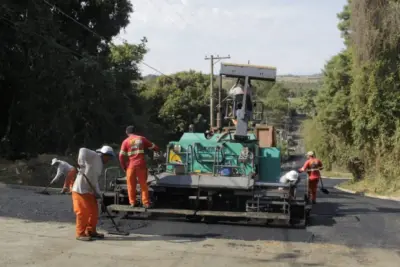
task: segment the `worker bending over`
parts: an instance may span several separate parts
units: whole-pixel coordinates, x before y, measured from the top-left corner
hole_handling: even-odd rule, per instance
[[[303,167],[299,169],[299,173],[306,171],[308,175],[308,195],[309,199],[311,199],[313,204],[316,204],[316,198],[318,183],[321,177],[320,170],[322,170],[323,166],[321,161],[315,157],[315,153],[313,151],[309,151],[306,155],[307,155],[307,161],[304,163]]]
[[[111,158],[115,157],[113,149],[109,146],[103,146],[102,148],[95,151],[84,148],[80,148],[78,157],[79,171],[72,189],[73,208],[76,215],[76,239],[83,241],[90,241],[94,238],[103,239],[104,235],[97,232],[96,227],[98,220],[98,215],[99,213],[97,199],[101,199],[101,194],[99,186],[99,177],[102,173],[103,169],[103,165],[107,163]]]
[[[57,172],[50,184],[52,184],[56,182],[63,176],[65,176],[65,179],[63,187],[60,194],[71,193],[74,182],[77,174],[77,169],[72,166],[66,162],[61,160],[56,159],[58,158],[53,158],[51,164],[53,166],[57,166]]]
[[[138,178],[141,190],[142,204],[144,208],[149,208],[151,204],[149,200],[148,188],[147,183],[148,171],[144,153],[145,149],[150,149],[155,151],[159,151],[159,148],[153,143],[143,136],[135,135],[133,126],[128,126],[126,129],[126,133],[128,137],[122,142],[119,158],[122,169],[126,172],[127,182],[128,195],[130,204],[133,207],[137,206],[136,199],[136,192],[137,178]],[[128,158],[129,163],[126,162],[126,158]]]

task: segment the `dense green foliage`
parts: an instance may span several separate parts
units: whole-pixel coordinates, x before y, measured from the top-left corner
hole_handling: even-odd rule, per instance
[[[145,135],[160,145],[164,145],[168,140],[176,139],[193,123],[199,132],[209,128],[209,76],[204,74],[191,71],[179,73],[169,76],[154,77],[143,81],[137,66],[147,51],[145,38],[138,44],[123,43],[115,46],[111,41],[129,22],[129,17],[133,11],[129,0],[83,1],[42,0],[44,1],[13,1],[3,2],[0,6],[0,85],[1,94],[0,131],[1,144],[0,155],[18,159],[23,152],[32,155],[40,153],[68,153],[76,150],[79,146],[97,147],[103,143],[118,144],[124,137],[124,129],[127,124],[135,124],[138,132]],[[281,86],[275,86],[269,83],[253,82],[259,99],[279,117],[287,111],[287,90]],[[234,81],[230,85],[224,84],[222,94],[223,99]],[[216,104],[218,83],[216,77],[214,98]]]
[[[136,113],[138,91],[130,82],[140,77],[136,65],[146,51],[146,39],[139,45],[124,44],[120,46],[113,46],[111,42],[112,37],[117,35],[122,28],[128,25],[132,8],[130,2],[112,0],[96,2],[78,1],[53,1],[61,10],[54,9],[44,1],[9,1],[0,5],[0,66],[1,114],[0,118],[1,152],[8,155],[22,153],[63,152],[81,145],[97,146],[102,142],[123,136],[123,125],[134,120],[131,114]],[[65,16],[60,10],[70,15]],[[98,34],[91,34],[90,30]]]
[[[324,72],[323,86],[314,99],[314,104],[306,104],[315,107],[315,114],[304,125],[305,140],[307,148],[316,150],[319,156],[325,161],[327,166],[349,167],[352,172],[359,173],[357,167],[352,162],[359,161],[358,166],[365,166],[367,177],[372,177],[374,181],[384,181],[388,185],[393,187],[400,186],[398,179],[400,172],[397,166],[400,159],[400,103],[400,46],[400,2],[392,0],[379,0],[373,1],[351,0],[338,17],[340,21],[339,26],[347,48],[335,56],[326,64]]]

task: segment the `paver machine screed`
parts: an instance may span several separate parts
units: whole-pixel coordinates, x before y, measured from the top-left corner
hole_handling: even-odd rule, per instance
[[[181,215],[192,221],[237,221],[250,220],[270,222],[275,221],[288,225],[306,226],[308,214],[307,196],[303,195],[297,196],[295,184],[282,184],[278,182],[281,175],[281,156],[280,151],[276,146],[274,127],[256,123],[261,122],[263,113],[263,106],[261,102],[253,101],[249,92],[251,88],[250,84],[252,80],[276,81],[276,69],[270,67],[221,63],[220,77],[237,78],[238,82],[231,90],[232,94],[218,103],[219,110],[218,115],[220,120],[235,120],[235,127],[221,127],[214,129],[213,134],[207,134],[200,132],[187,132],[183,134],[179,141],[170,141],[166,148],[165,161],[149,171],[148,181],[153,207],[147,210],[139,207],[129,207],[126,182],[126,177],[110,177],[106,172],[105,179],[106,189],[104,195],[105,204],[110,211],[132,213],[170,214]],[[240,87],[243,92],[238,91],[236,87]],[[141,196],[138,191],[138,201]]]

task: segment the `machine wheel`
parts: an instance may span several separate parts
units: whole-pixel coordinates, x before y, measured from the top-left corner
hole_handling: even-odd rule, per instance
[[[303,229],[306,228],[307,224],[306,221],[308,220],[304,219],[305,220],[297,219],[290,219],[288,224],[289,224],[290,227]]]
[[[191,215],[187,215],[185,219],[190,222],[195,222],[193,223],[197,222],[201,222],[202,218],[201,216]]]
[[[273,223],[274,223],[274,219],[268,219],[265,221],[265,225],[269,225]]]
[[[306,211],[305,218],[305,224],[306,226],[311,225],[311,218],[310,216],[311,210],[307,209]]]
[[[210,216],[208,216],[204,218],[204,222],[208,224],[214,224],[218,223],[219,220],[218,217]]]

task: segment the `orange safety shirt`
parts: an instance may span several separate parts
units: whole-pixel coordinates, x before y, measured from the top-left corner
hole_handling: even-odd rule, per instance
[[[307,171],[310,181],[311,180],[319,179],[321,176],[320,171],[316,169],[318,169],[322,167],[322,163],[319,159],[315,158],[312,158],[308,159],[300,170],[303,171]],[[310,170],[311,169],[313,170]]]
[[[145,154],[144,156],[145,149],[151,149],[157,151],[159,150],[158,146],[151,142],[146,138],[142,136],[132,134],[123,141],[121,147],[119,158],[121,166],[125,171],[127,168],[140,167],[146,167]],[[126,155],[129,159],[129,163],[126,167],[125,157]]]

